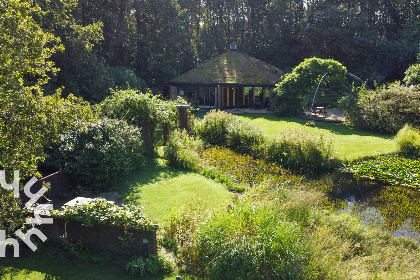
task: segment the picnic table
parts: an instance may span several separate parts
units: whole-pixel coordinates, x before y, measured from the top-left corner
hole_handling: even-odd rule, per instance
[[[323,114],[325,118],[326,116],[326,107],[316,107],[312,109],[312,113],[315,114],[319,114],[319,115]]]

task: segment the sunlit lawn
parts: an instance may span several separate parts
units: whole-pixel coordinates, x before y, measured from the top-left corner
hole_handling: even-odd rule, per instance
[[[217,183],[198,174],[181,170],[167,166],[165,160],[158,158],[156,160],[148,159],[145,167],[131,177],[127,183],[123,185],[119,191],[126,202],[132,204],[144,206],[144,211],[148,217],[155,218],[160,222],[173,208],[179,207],[185,204],[190,200],[198,200],[203,204],[204,208],[211,208],[221,206],[225,206],[230,203],[232,194],[227,191],[224,185]]]
[[[353,129],[348,127],[343,124],[336,123],[332,123],[317,121],[315,127],[304,126],[307,120],[296,118],[280,118],[273,114],[249,114],[245,115],[238,115],[241,119],[249,121],[256,127],[260,128],[268,138],[274,137],[283,131],[289,129],[304,129],[317,134],[325,134],[329,133],[333,134],[334,140],[334,149],[336,153],[336,157],[343,160],[349,160],[365,156],[376,155],[394,152],[396,149],[392,140],[392,135],[381,134]],[[197,117],[203,117],[202,112]]]

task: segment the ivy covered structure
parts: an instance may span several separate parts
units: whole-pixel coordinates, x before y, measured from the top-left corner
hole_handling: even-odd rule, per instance
[[[216,108],[221,109],[249,107],[250,108],[269,108],[274,95],[273,90],[281,77],[281,73],[279,69],[262,61],[236,50],[235,44],[232,44],[230,50],[215,58],[180,76],[167,83],[169,87],[171,99],[179,96],[183,96],[196,107],[202,109],[211,109]]]

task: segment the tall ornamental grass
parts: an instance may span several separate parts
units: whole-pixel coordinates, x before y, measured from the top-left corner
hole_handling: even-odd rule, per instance
[[[327,169],[332,167],[333,163],[333,142],[331,136],[325,135],[317,136],[303,130],[288,130],[283,132],[275,139],[273,139],[266,144],[265,152],[265,156],[268,161],[276,163],[286,168],[311,170],[318,169]]]
[[[395,138],[394,138],[397,144],[400,153],[413,156],[420,155],[420,129],[416,128],[407,124],[397,133],[397,134]]]
[[[198,166],[200,159],[199,153],[203,150],[203,144],[202,140],[188,134],[185,130],[181,130],[177,129],[170,134],[165,151],[164,155],[171,165],[174,166],[179,167],[190,170],[198,170]]]
[[[302,279],[302,270],[305,266],[307,251],[302,239],[303,229],[295,223],[289,221],[277,211],[275,207],[244,201],[230,206],[225,210],[204,214],[196,210],[200,207],[185,207],[182,213],[173,214],[164,228],[164,244],[168,245],[175,254],[177,264],[187,271],[197,275],[206,275],[210,279]]]

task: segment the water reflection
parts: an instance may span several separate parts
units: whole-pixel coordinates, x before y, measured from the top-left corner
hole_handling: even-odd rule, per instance
[[[323,180],[330,188],[327,192],[330,198],[342,201],[339,212],[349,212],[361,217],[366,224],[381,228],[394,236],[410,237],[420,242],[420,192],[414,189],[396,186],[388,186],[381,182],[376,182],[369,180],[355,178],[352,174],[347,173],[335,172],[324,177]]]

